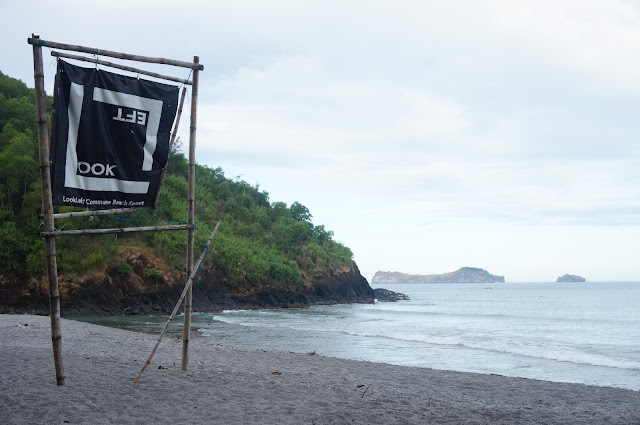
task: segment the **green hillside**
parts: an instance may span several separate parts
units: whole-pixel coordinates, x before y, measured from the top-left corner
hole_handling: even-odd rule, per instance
[[[205,267],[222,276],[225,281],[251,285],[278,284],[314,286],[316,276],[348,271],[359,276],[349,248],[333,240],[333,233],[321,225],[313,225],[311,212],[300,203],[271,202],[267,192],[242,180],[226,178],[222,169],[198,165],[196,172],[196,251],[200,250],[217,220],[223,221],[211,247],[213,253],[205,257]],[[43,241],[39,237],[40,189],[34,90],[17,80],[0,73],[0,281],[41,282],[46,272]],[[172,270],[184,270],[186,232],[159,232],[122,235],[63,237],[57,239],[58,273],[70,281],[93,272],[123,265],[120,253],[138,249],[159,258]],[[66,229],[122,227],[185,221],[187,200],[187,162],[179,144],[174,148],[168,166],[168,171],[156,211],[144,210],[125,216],[109,216],[56,220],[56,229]],[[67,207],[56,207],[56,212],[78,210]]]

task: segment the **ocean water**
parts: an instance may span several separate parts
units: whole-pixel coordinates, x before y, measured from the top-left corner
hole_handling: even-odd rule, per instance
[[[501,375],[640,390],[640,282],[581,283],[412,284],[381,285],[387,289],[407,294],[412,300],[392,303],[354,304],[291,309],[227,311],[216,314],[193,314],[192,338],[204,338],[211,343],[305,353],[314,352],[320,355],[412,366]],[[137,330],[159,332],[167,318],[122,316],[118,317],[85,320]],[[181,323],[175,323],[170,332],[181,334]]]

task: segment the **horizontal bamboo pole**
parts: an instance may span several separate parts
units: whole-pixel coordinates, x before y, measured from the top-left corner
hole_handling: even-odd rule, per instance
[[[96,210],[73,212],[63,213],[59,213],[53,214],[54,219],[70,218],[77,217],[96,216],[117,214],[133,212],[144,209],[143,207],[137,207],[133,208],[120,208],[116,209]]]
[[[69,236],[76,235],[92,235],[122,233],[145,232],[174,231],[172,230],[187,230],[192,226],[187,224],[182,225],[152,226],[118,228],[96,229],[88,229],[74,230],[58,231],[40,232],[40,237],[44,238],[49,237]]]
[[[66,50],[111,57],[127,60],[168,65],[192,69],[203,70],[205,66],[195,63],[175,60],[171,59],[151,57],[145,56],[128,54],[76,45],[73,45],[43,40],[35,36],[27,39],[29,44],[42,46],[64,50]]]
[[[199,267],[202,262],[207,250],[204,248],[187,281],[182,293],[163,329],[159,336],[155,345],[134,382],[139,384],[143,373],[151,361],[169,325],[174,318],[188,291],[192,284],[194,278],[199,269]],[[212,240],[220,225],[221,221],[218,221],[207,242],[206,247],[210,245]]]
[[[136,68],[118,64],[89,57],[69,54],[59,52],[55,51],[51,51],[51,56],[71,59],[94,63],[127,71],[135,73],[147,75],[153,77],[190,85],[193,81],[177,78],[179,77],[168,76],[161,74]]]

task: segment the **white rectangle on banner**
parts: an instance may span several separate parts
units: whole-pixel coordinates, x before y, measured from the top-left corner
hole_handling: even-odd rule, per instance
[[[142,194],[147,193],[149,186],[149,182],[132,181],[109,178],[87,177],[78,174],[78,160],[76,151],[78,134],[81,113],[84,96],[84,86],[76,83],[71,83],[68,111],[69,123],[68,139],[67,143],[65,173],[65,186],[78,189],[96,191],[113,191],[127,193]],[[153,148],[155,151],[155,135],[153,138]],[[145,162],[147,158],[147,150],[145,144]],[[152,155],[149,167],[150,170],[153,162]],[[140,99],[144,99],[137,96],[127,95]],[[101,89],[94,89],[94,101],[95,99],[95,90]],[[128,104],[122,106],[133,107]],[[159,102],[161,107],[163,102]],[[148,129],[147,131],[147,141],[148,139]]]

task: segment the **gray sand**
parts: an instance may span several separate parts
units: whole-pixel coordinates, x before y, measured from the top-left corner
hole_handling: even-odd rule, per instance
[[[104,327],[62,319],[62,327],[66,385],[56,387],[48,317],[21,315],[0,315],[0,424],[122,424],[126,423],[288,424],[448,424],[471,423],[496,424],[640,424],[640,392],[620,389],[397,366],[308,355],[211,345],[197,340],[192,343],[190,370],[184,373],[180,368],[181,342],[175,339],[164,340],[140,384],[132,383],[154,344],[156,336]]]

